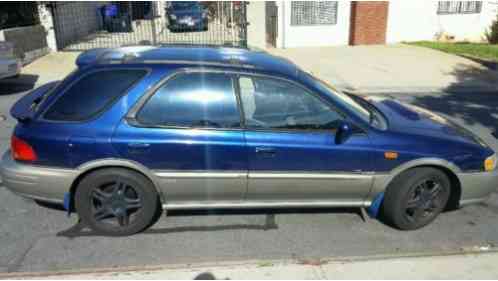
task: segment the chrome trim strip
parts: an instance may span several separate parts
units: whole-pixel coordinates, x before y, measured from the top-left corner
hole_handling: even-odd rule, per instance
[[[242,178],[267,179],[333,179],[352,180],[371,179],[374,175],[370,173],[353,173],[349,174],[345,173],[314,173],[292,172],[251,172],[247,173],[242,171],[233,172],[203,171],[194,171],[190,170],[182,171],[164,171],[156,170],[154,172],[157,177],[162,178]]]
[[[248,176],[249,178],[266,179],[270,179],[272,178],[279,179],[283,178],[288,179],[334,179],[351,180],[355,180],[368,179],[372,178],[372,175],[360,174],[350,173],[352,174],[340,173],[298,173],[300,172],[294,173],[280,173],[249,173]]]
[[[310,208],[316,208],[323,207],[321,208],[334,207],[365,207],[370,205],[370,202],[364,202],[362,199],[357,201],[298,201],[292,202],[272,201],[268,202],[260,201],[250,201],[228,202],[197,202],[175,203],[167,203],[162,205],[162,209],[171,210],[196,209],[217,209],[224,208],[235,209],[268,208],[289,208],[293,207]]]
[[[202,171],[197,172],[193,171],[179,172],[174,171],[168,172],[157,172],[156,170],[155,175],[160,178],[245,178],[247,177],[247,173],[241,172],[200,172]]]

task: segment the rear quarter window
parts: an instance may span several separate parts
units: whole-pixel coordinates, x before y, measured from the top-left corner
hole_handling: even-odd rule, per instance
[[[146,75],[147,71],[143,69],[117,69],[113,70],[104,70],[93,72],[84,76],[71,85],[62,94],[49,108],[45,114],[44,119],[56,121],[84,121],[93,118],[102,112],[124,94],[132,86]]]

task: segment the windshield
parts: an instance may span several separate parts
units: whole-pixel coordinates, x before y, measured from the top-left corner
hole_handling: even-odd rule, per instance
[[[367,109],[347,95],[336,89],[328,83],[313,76],[308,73],[301,71],[301,72],[305,79],[307,79],[310,83],[321,91],[325,92],[330,94],[330,95],[336,102],[354,112],[363,120],[367,123],[370,123],[371,118],[371,114],[368,109]]]
[[[184,10],[198,8],[198,6],[197,2],[193,1],[181,1],[177,2],[172,2],[171,4],[174,9],[179,10]]]

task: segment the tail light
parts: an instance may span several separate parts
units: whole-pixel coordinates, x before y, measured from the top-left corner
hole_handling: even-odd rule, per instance
[[[33,148],[25,141],[15,136],[12,136],[11,141],[11,148],[12,158],[16,160],[23,161],[29,161],[31,162],[37,160],[37,157],[35,152]]]

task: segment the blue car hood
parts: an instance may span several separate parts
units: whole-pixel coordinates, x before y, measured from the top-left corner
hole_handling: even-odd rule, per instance
[[[365,98],[372,103],[387,117],[389,125],[389,130],[399,132],[439,138],[467,143],[484,147],[488,147],[481,139],[468,130],[430,111],[417,106],[406,104],[391,98],[374,96]]]

